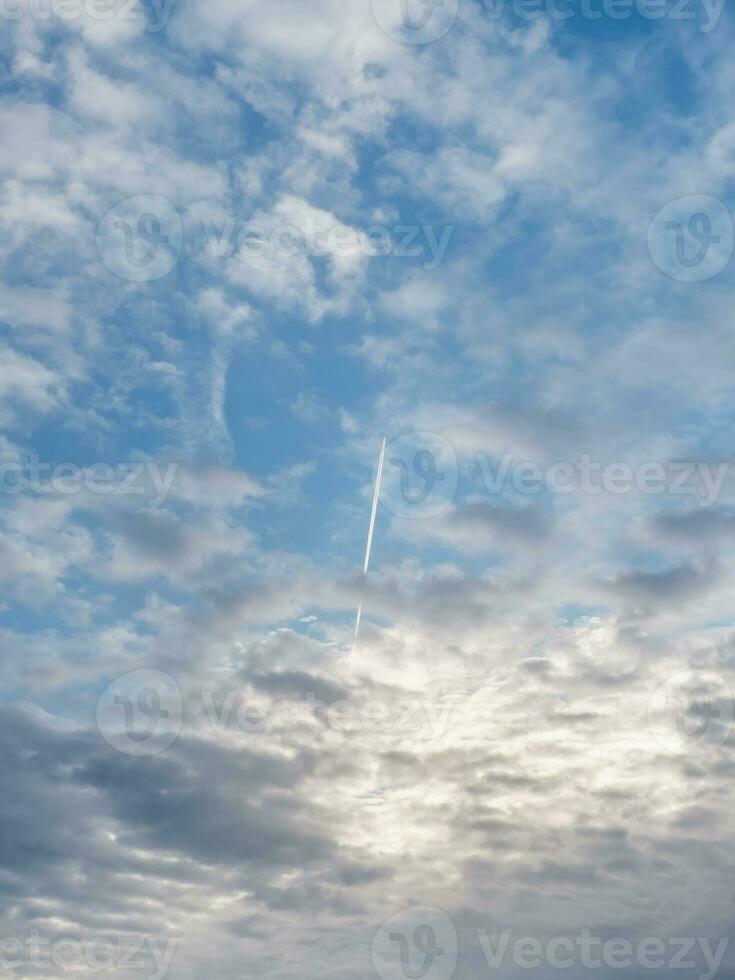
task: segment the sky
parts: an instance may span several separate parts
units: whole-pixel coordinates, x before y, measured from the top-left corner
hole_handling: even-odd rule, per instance
[[[712,0],[0,0],[0,580],[0,652],[0,973],[25,980],[67,976],[185,980],[451,980],[650,977],[735,980],[733,857],[735,493],[733,462],[735,82],[733,10]],[[374,498],[378,499],[368,572],[362,572]]]

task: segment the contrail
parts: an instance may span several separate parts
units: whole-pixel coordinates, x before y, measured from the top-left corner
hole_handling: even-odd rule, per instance
[[[369,530],[366,549],[363,572],[363,576],[366,577],[368,572],[371,554],[374,531],[381,490],[382,478],[384,462],[387,441],[384,437],[382,444],[378,465]],[[356,620],[354,638],[356,642],[360,627],[362,612],[362,603],[360,603],[357,613]]]

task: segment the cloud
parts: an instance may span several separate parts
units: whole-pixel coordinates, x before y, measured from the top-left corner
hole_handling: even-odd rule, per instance
[[[232,283],[245,287],[256,296],[269,299],[285,309],[303,307],[309,320],[313,322],[321,319],[328,313],[344,312],[349,306],[352,295],[359,285],[372,248],[364,233],[339,221],[332,213],[316,207],[299,197],[288,195],[280,198],[270,213],[256,212],[251,223],[252,244],[244,245],[228,265],[228,277]],[[323,278],[317,274],[316,260],[320,258],[326,261],[326,274]]]
[[[646,247],[648,225],[661,208],[683,195],[714,195],[728,208],[733,157],[728,18],[707,35],[688,23],[492,18],[482,4],[461,3],[453,28],[434,45],[401,45],[382,30],[369,2],[198,0],[166,9],[147,3],[144,18],[8,21],[4,50],[13,74],[0,108],[0,151],[0,384],[3,463],[147,468],[139,493],[0,488],[3,785],[7,799],[0,815],[0,938],[32,934],[177,940],[170,975],[360,980],[374,973],[370,945],[382,920],[422,903],[446,910],[461,940],[459,976],[472,980],[488,975],[478,929],[548,939],[592,929],[607,937],[728,936],[730,927],[733,649],[731,536],[735,499],[728,479],[706,507],[692,494],[550,490],[533,495],[487,480],[508,456],[513,463],[649,465],[730,460],[732,420],[732,266],[707,283],[685,283],[655,267]],[[456,456],[456,493],[426,520],[382,497],[370,575],[360,575],[379,440],[424,431],[443,438]],[[165,196],[182,222],[181,257],[161,279],[135,283],[106,269],[97,252],[97,229],[109,209],[138,196]],[[182,732],[162,754],[141,757],[114,750],[96,721],[97,698],[119,677],[139,671],[164,672],[181,695]],[[453,233],[442,255],[382,255],[366,233],[375,224]],[[126,229],[155,250],[167,233],[148,212]],[[148,686],[126,705],[149,719],[156,703]],[[352,634],[358,603],[365,611],[358,644]],[[27,966],[17,976],[58,975]]]

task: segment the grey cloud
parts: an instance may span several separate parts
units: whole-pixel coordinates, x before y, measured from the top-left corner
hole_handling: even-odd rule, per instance
[[[191,745],[181,747],[184,754],[180,759],[171,756],[159,757],[142,767],[135,760],[114,756],[90,761],[77,774],[80,782],[103,791],[111,803],[111,813],[124,824],[122,839],[130,845],[177,851],[205,863],[251,862],[257,865],[307,863],[326,858],[334,849],[329,837],[309,828],[309,819],[301,804],[290,794],[280,797],[272,790],[296,786],[313,766],[313,761],[303,758],[288,762],[278,758],[244,752],[211,751]]]
[[[644,602],[661,602],[665,603],[685,601],[698,595],[707,590],[716,581],[716,569],[712,567],[701,568],[687,562],[661,571],[645,571],[639,570],[622,573],[609,585],[610,589],[630,599],[635,599]]]
[[[450,527],[468,531],[480,535],[484,532],[496,532],[500,539],[509,538],[528,542],[548,536],[552,522],[548,510],[538,506],[515,506],[478,501],[464,505],[452,512],[449,518]]]
[[[116,515],[111,526],[122,534],[136,552],[144,556],[169,561],[175,561],[183,556],[187,548],[187,530],[171,513],[155,511],[129,511],[121,509]]]
[[[327,679],[319,677],[303,671],[270,672],[266,674],[250,673],[243,671],[240,676],[252,684],[255,688],[268,694],[295,697],[302,697],[311,693],[321,700],[330,703],[344,699],[348,695],[345,688]]]
[[[661,515],[654,519],[653,526],[664,539],[678,539],[695,542],[700,542],[729,537],[735,532],[735,512],[722,508],[716,509],[709,508]]]

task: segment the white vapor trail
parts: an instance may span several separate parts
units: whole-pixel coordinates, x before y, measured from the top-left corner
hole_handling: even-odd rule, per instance
[[[387,443],[385,437],[382,443],[377,472],[366,550],[363,571],[363,576],[366,577],[369,569],[373,538],[381,489],[384,461]],[[359,632],[362,614],[362,603],[360,603],[357,613],[354,636],[356,642]]]

